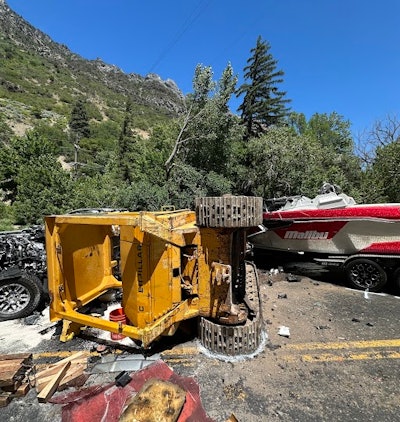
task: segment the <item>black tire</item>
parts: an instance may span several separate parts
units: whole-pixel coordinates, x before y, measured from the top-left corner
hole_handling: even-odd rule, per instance
[[[43,301],[44,295],[40,280],[34,275],[23,272],[20,277],[13,278],[0,281],[0,321],[12,320],[13,319],[23,318],[33,313]]]
[[[400,293],[400,267],[399,267],[394,271],[393,275],[393,279],[394,285],[396,292],[396,293]]]
[[[356,289],[363,290],[367,289],[372,292],[376,292],[380,291],[387,281],[387,275],[384,269],[376,262],[372,260],[363,258],[359,258],[351,261],[345,265],[346,275],[350,286]]]

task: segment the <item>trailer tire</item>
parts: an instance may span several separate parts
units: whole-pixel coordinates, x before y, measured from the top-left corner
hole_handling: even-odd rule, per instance
[[[352,260],[345,265],[345,269],[349,285],[353,288],[360,290],[368,290],[372,292],[376,292],[380,291],[387,281],[387,275],[385,271],[377,262],[370,259],[362,258],[358,258]]]
[[[393,276],[393,280],[396,291],[396,293],[399,293],[400,291],[400,267],[399,267],[394,271]]]
[[[39,306],[43,300],[44,294],[40,280],[35,276],[26,272],[22,272],[20,276],[0,281],[0,321],[6,321],[25,317],[33,313]]]

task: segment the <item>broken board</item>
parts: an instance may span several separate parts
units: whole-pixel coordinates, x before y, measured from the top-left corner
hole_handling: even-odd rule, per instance
[[[70,356],[55,363],[50,365],[46,368],[36,373],[36,389],[38,393],[38,400],[44,402],[50,399],[50,398],[55,391],[62,389],[70,385],[81,385],[81,381],[86,381],[87,377],[84,377],[84,372],[87,367],[87,360],[86,353],[82,352],[76,352]]]
[[[5,407],[11,401],[13,397],[20,397],[26,394],[30,388],[30,384],[27,375],[32,368],[32,354],[28,353],[16,354],[0,355],[0,407]]]

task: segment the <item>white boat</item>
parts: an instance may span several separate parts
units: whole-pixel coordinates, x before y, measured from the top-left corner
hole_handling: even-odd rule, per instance
[[[297,196],[266,200],[266,208],[263,214],[263,225],[257,232],[249,234],[249,240],[254,248],[276,253],[299,253],[324,266],[341,266],[346,270],[350,284],[354,287],[374,291],[380,290],[391,277],[400,286],[400,203],[366,204],[356,204],[354,199],[342,193],[338,193],[331,185],[325,185],[323,192],[312,199],[302,196]]]

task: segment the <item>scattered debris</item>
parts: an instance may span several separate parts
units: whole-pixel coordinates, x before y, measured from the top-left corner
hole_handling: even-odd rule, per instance
[[[42,307],[48,298],[44,288],[47,275],[46,264],[46,256],[44,242],[44,227],[35,226],[28,229],[12,231],[0,232],[0,321],[4,321],[22,318],[29,316],[36,310]],[[31,321],[27,320],[27,324],[35,324],[34,317]]]
[[[281,345],[273,344],[270,342],[268,342],[266,346],[269,350],[274,351],[281,348]]]
[[[314,327],[318,330],[330,329],[330,327],[326,325],[319,325]]]
[[[119,422],[130,422],[133,420],[158,421],[173,422],[177,421],[184,405],[186,393],[184,389],[175,384],[168,381],[153,379],[146,382],[138,393],[132,398],[127,401],[127,406],[120,417]]]
[[[299,282],[300,280],[300,278],[290,273],[288,274],[287,275],[286,280],[289,282]]]
[[[278,335],[289,338],[290,336],[290,332],[289,327],[284,326],[280,326],[279,328]]]
[[[44,227],[40,226],[33,226],[23,230],[0,232],[0,269],[6,269],[17,266],[21,269],[27,270],[31,270],[39,277],[46,274],[46,257],[44,245]]]
[[[19,353],[21,354],[0,355],[0,407],[4,407],[15,397],[20,397],[26,395],[30,388],[30,384],[29,375],[32,370],[33,365],[32,362],[32,354],[28,353]]]
[[[278,295],[278,299],[287,299],[287,297],[288,297],[286,293],[281,293],[279,294]]]
[[[96,352],[100,354],[105,354],[109,352],[110,350],[108,346],[104,344],[101,344],[96,347]]]
[[[360,322],[360,319],[356,318],[352,318],[352,322],[358,322],[356,323]]]
[[[36,312],[32,313],[34,314],[28,316],[24,318],[24,324],[27,325],[36,325],[38,322],[40,318],[40,314]]]
[[[132,379],[126,371],[124,371],[117,375],[117,376],[115,379],[115,384],[120,387],[125,387]]]
[[[45,369],[36,373],[36,389],[38,393],[38,398],[39,402],[47,402],[56,390],[61,390],[69,386],[76,385],[83,385],[89,375],[85,376],[84,372],[87,367],[87,358],[85,352],[78,352],[54,364],[50,365]]]
[[[68,370],[71,365],[70,361],[64,364],[58,371],[55,375],[51,376],[50,380],[46,383],[45,387],[43,388],[37,396],[38,401],[42,403],[44,403],[48,401],[48,400],[54,393],[57,389],[62,379],[66,374]]]
[[[110,384],[103,386],[98,385],[85,388],[73,392],[59,393],[51,399],[51,403],[63,404],[62,411],[62,421],[69,422],[76,422],[84,420],[105,420],[108,422],[117,422],[119,417],[124,411],[126,406],[131,398],[145,386],[146,382],[150,380],[167,381],[183,390],[186,396],[183,407],[176,421],[181,422],[189,420],[207,422],[214,422],[207,415],[201,403],[200,392],[197,382],[192,377],[183,377],[178,375],[166,364],[162,361],[158,360],[142,370],[128,374],[133,379],[123,388],[118,387],[114,382]],[[148,419],[152,421],[159,420],[164,420],[168,421],[170,419]],[[169,398],[170,394],[169,391],[165,398]]]
[[[148,357],[142,354],[130,354],[128,355],[109,355],[101,357],[101,361],[94,366],[91,371],[92,374],[97,373],[105,373],[125,371],[137,371],[142,369],[160,359],[160,355],[158,354]]]
[[[271,286],[273,285],[273,283],[280,281],[284,281],[286,277],[286,273],[285,275],[284,270],[282,267],[277,267],[279,268],[271,268],[268,272],[268,277],[267,284]]]

